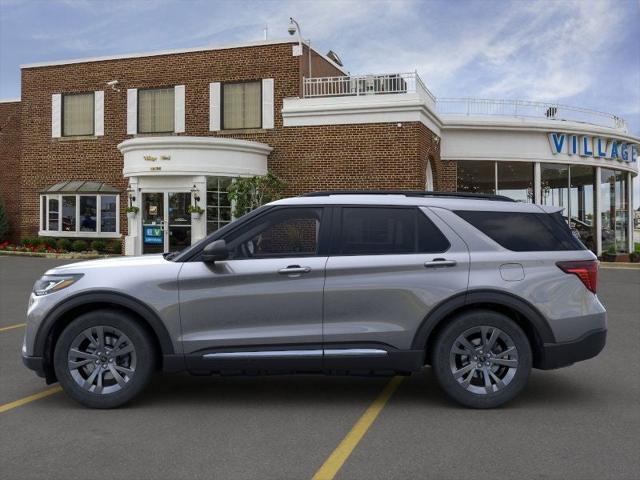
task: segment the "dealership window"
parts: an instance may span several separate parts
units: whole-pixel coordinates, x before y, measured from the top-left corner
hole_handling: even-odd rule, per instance
[[[233,180],[231,177],[207,177],[207,235],[217,230],[227,224],[232,220],[232,205],[227,193],[228,188]]]
[[[628,202],[628,176],[625,172],[601,168],[600,191],[602,234],[602,248],[603,252],[611,251],[614,252],[628,252],[628,246],[629,207]]]
[[[495,194],[496,172],[495,162],[491,161],[457,161],[457,191],[461,192],[465,192],[489,194]]]
[[[138,117],[137,123],[138,127],[138,133],[163,133],[174,132],[175,110],[175,90],[172,86],[171,88],[149,89],[142,89],[138,91],[138,105],[137,109]]]
[[[262,85],[260,81],[254,82],[230,83],[223,84],[222,89],[222,129],[252,129],[261,128],[262,124]]]
[[[595,202],[594,197],[595,171],[594,167],[579,165],[570,165],[570,193],[569,204],[570,216],[569,214],[571,228],[584,244],[590,249],[595,251],[597,247],[596,243],[595,216]]]
[[[534,203],[534,170],[533,163],[527,162],[501,162],[497,162],[497,188],[498,194],[506,196],[520,202],[530,203]]]
[[[569,165],[541,163],[541,203],[544,205],[552,205],[568,209],[569,197]],[[567,211],[563,213],[566,215]]]
[[[66,137],[69,136],[90,136],[94,134],[94,109],[95,105],[94,92],[87,93],[64,94],[62,97],[62,135]]]
[[[45,236],[76,237],[119,237],[119,196],[116,189],[101,182],[69,181],[54,185],[42,192],[40,204],[41,208],[41,225],[40,234]]]

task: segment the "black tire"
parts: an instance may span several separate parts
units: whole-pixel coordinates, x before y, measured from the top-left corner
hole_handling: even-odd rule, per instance
[[[136,320],[125,313],[112,310],[95,310],[81,315],[70,323],[62,332],[56,343],[53,357],[54,369],[59,382],[66,394],[83,405],[92,408],[106,409],[122,406],[142,392],[154,374],[156,367],[156,354],[153,342],[149,334]],[[104,393],[97,393],[81,386],[79,382],[90,380],[92,371],[104,365],[108,368],[95,373],[93,382],[100,382],[100,386],[93,386],[94,390],[102,387]],[[81,350],[87,357],[72,357],[81,362],[86,358],[88,364],[80,368],[71,368],[69,354],[73,345],[76,350]],[[120,350],[109,348],[109,342],[115,343],[119,337],[123,339],[122,351],[131,350],[130,344],[133,348],[132,353],[116,354]],[[76,344],[89,328],[96,346],[87,339],[82,343]],[[116,375],[110,371],[111,366],[118,370],[122,383],[116,382]],[[104,332],[102,336],[107,347],[99,347],[100,331]],[[85,354],[84,347],[90,352],[95,349],[93,353]],[[94,354],[99,352],[104,353],[101,357]],[[104,391],[109,389],[118,389],[111,392]],[[92,363],[99,363],[97,368]]]
[[[532,358],[531,347],[525,333],[513,320],[502,314],[489,310],[471,310],[463,313],[452,318],[436,339],[431,358],[434,374],[440,386],[450,398],[467,407],[480,409],[493,408],[500,406],[517,396],[526,385],[531,370]],[[476,330],[482,327],[496,329],[501,334],[487,353],[479,346],[484,335]],[[494,364],[506,360],[513,363],[512,355],[499,353],[507,350],[507,341],[515,348],[517,367],[513,368]],[[469,344],[480,355],[471,357],[459,353],[462,348],[465,353],[470,350],[457,341],[461,338],[474,338]],[[458,373],[470,368],[459,380],[454,377],[454,369]],[[495,386],[487,387],[484,378],[489,378],[489,383],[496,382]],[[503,375],[502,386],[494,379]],[[493,330],[485,331],[489,338]],[[484,390],[483,394],[474,390]],[[480,359],[478,363],[472,359]],[[492,343],[488,340],[485,345]]]

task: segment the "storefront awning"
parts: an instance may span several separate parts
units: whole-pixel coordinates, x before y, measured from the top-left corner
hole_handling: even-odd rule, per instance
[[[53,185],[41,191],[42,194],[50,193],[65,194],[65,193],[72,194],[99,194],[97,193],[107,194],[111,193],[116,194],[120,193],[120,189],[109,185],[103,182],[89,181],[76,181],[72,180],[72,181],[61,182]]]

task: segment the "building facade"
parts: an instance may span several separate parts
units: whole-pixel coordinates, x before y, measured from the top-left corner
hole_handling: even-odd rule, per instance
[[[387,189],[463,191],[504,194],[517,200],[561,206],[576,232],[593,251],[629,251],[633,240],[632,182],[638,171],[637,154],[639,139],[628,134],[624,121],[612,115],[553,104],[434,98],[416,73],[353,76],[330,59],[304,46],[301,56],[294,41],[277,41],[232,46],[22,65],[21,100],[0,103],[0,155],[6,168],[0,173],[0,190],[7,206],[13,240],[34,235],[76,238],[123,238],[127,255],[182,249],[232,220],[232,207],[225,191],[235,178],[273,172],[286,183],[286,195],[326,189]],[[189,215],[188,205],[202,207],[203,215]]]

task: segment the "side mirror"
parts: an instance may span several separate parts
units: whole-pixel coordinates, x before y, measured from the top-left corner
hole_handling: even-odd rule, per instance
[[[226,246],[225,240],[221,239],[208,244],[203,250],[201,258],[203,262],[207,262],[212,263],[216,261],[223,260],[227,259],[229,256],[229,252]]]

